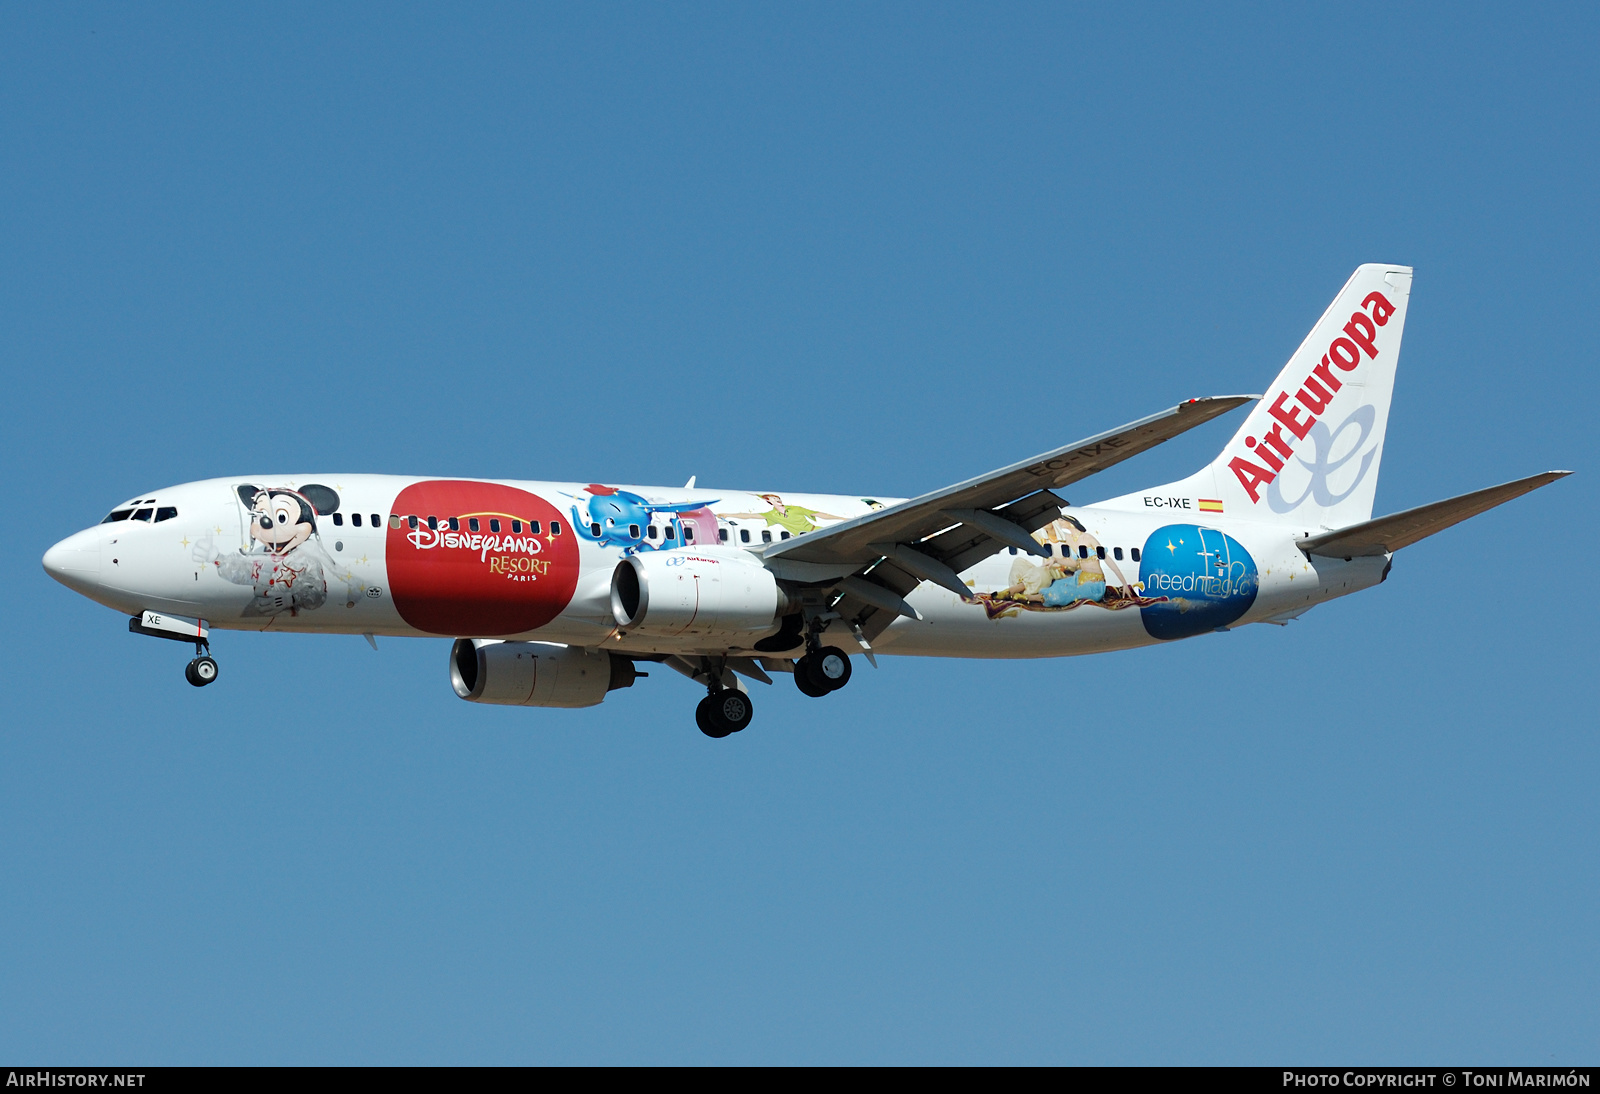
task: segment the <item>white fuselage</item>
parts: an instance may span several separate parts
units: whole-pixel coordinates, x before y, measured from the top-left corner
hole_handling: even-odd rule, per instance
[[[126,515],[81,531],[52,548],[44,563],[53,575],[84,595],[130,616],[151,610],[204,620],[212,628],[383,635],[521,639],[632,653],[722,653],[748,648],[778,625],[730,641],[648,638],[619,632],[611,600],[611,576],[625,554],[704,548],[714,528],[720,546],[758,549],[899,500],[861,497],[517,481],[471,482],[377,475],[281,475],[198,481],[143,495],[115,511]],[[1064,656],[1128,648],[1200,632],[1183,615],[1199,584],[1249,573],[1255,593],[1226,625],[1285,620],[1323,601],[1377,584],[1387,573],[1388,556],[1343,560],[1307,557],[1294,544],[1308,530],[1199,512],[1199,499],[1130,497],[1062,511],[1083,530],[1064,541],[1040,531],[1054,564],[1007,547],[959,575],[974,592],[990,596],[988,607],[926,582],[905,597],[924,619],[898,618],[871,643],[883,654],[1008,658]],[[1108,610],[1107,586],[1153,599],[1178,629],[1154,633],[1139,609]],[[507,632],[492,607],[508,596],[527,604],[535,625]],[[1083,600],[1051,603],[1050,577],[1087,591]],[[1174,576],[1168,563],[1182,550],[1199,551],[1201,569]],[[335,499],[309,518],[292,511],[320,489]],[[490,501],[464,500],[451,511],[446,490],[498,491]],[[479,604],[456,613],[455,602]],[[1201,542],[1180,546],[1185,533]]]

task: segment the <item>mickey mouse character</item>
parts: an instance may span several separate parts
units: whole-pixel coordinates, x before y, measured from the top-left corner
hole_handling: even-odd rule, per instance
[[[247,484],[236,487],[237,495],[249,512],[251,548],[225,555],[204,542],[199,549],[204,561],[210,561],[226,581],[251,587],[255,596],[242,614],[246,616],[271,616],[286,610],[292,615],[323,606],[328,596],[327,575],[339,568],[322,546],[317,532],[316,517],[330,515],[340,507],[339,493],[321,484],[307,484],[296,489]],[[347,572],[347,606],[354,604],[356,588]]]

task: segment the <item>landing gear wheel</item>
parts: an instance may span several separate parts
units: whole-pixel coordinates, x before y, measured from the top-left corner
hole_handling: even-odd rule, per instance
[[[828,646],[807,655],[796,668],[803,666],[812,687],[832,691],[840,689],[849,681],[852,671],[850,658],[838,647]]]
[[[750,722],[753,715],[753,707],[748,696],[740,690],[730,688],[712,692],[696,706],[696,720],[701,730],[708,736],[719,739],[744,729]]]
[[[202,687],[214,681],[218,674],[218,664],[210,655],[198,657],[191,661],[185,669],[185,677],[190,684],[197,687]]]
[[[793,675],[795,683],[799,690],[808,697],[819,698],[828,694],[830,689],[826,687],[820,687],[813,683],[810,668],[810,656],[808,655],[795,663]]]

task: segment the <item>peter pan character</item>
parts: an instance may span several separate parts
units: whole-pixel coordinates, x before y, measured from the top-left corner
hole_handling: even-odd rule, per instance
[[[818,518],[835,520],[844,519],[838,516],[783,502],[781,496],[774,494],[758,494],[757,496],[773,507],[767,513],[744,513],[722,514],[724,518],[763,518],[769,527],[776,526],[796,536],[819,528]]]

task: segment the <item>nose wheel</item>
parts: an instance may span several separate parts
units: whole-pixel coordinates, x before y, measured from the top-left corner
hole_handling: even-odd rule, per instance
[[[218,677],[218,663],[208,654],[195,657],[185,668],[185,678],[193,686],[202,687],[211,683]]]

